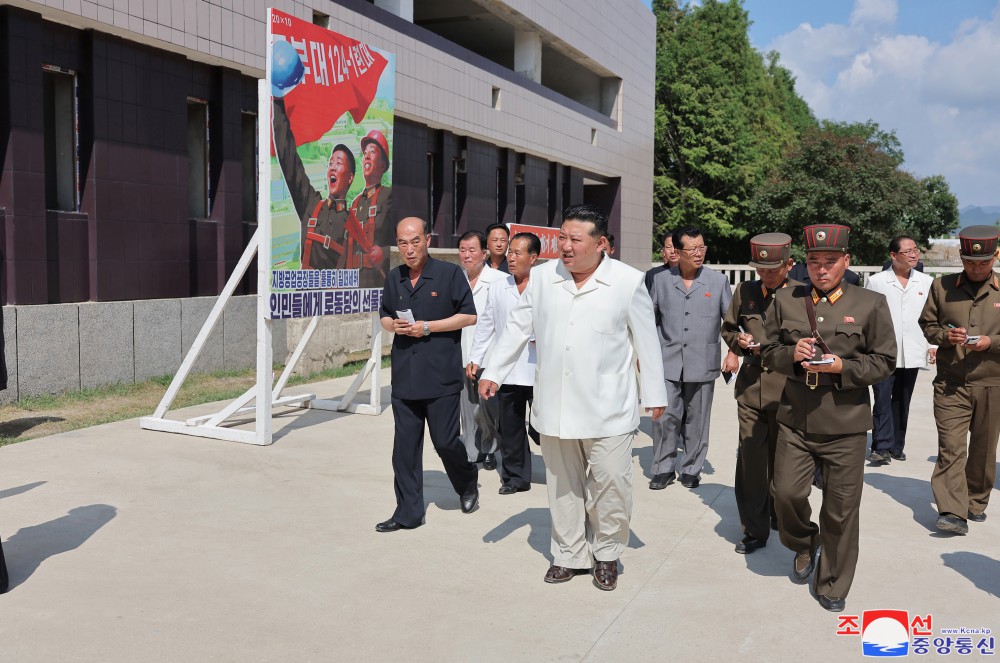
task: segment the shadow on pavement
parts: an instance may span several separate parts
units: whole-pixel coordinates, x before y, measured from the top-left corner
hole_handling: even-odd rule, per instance
[[[929,481],[925,480],[886,474],[875,471],[865,471],[865,483],[883,492],[900,504],[910,509],[912,513],[913,520],[924,527],[929,531],[937,534],[935,523],[938,515],[932,501],[933,497]]]
[[[944,553],[941,556],[946,567],[952,569],[965,577],[979,589],[995,597],[1000,599],[1000,561],[991,558],[981,554],[967,551]]]
[[[46,481],[37,481],[35,482],[16,487],[0,490],[0,499],[11,497],[21,494],[46,483]]]
[[[4,544],[11,589],[15,588],[29,578],[45,560],[59,554],[77,549],[102,527],[116,516],[117,508],[103,503],[73,508],[66,515],[41,524],[22,528],[7,540]]]
[[[544,557],[550,560],[550,519],[549,510],[545,508],[532,507],[510,517],[485,534],[482,539],[486,543],[496,543],[524,527],[528,527],[527,542],[531,548]],[[627,548],[638,549],[647,545],[632,530]]]
[[[57,422],[64,421],[64,418],[58,417],[44,416],[42,417],[26,417],[0,423],[0,436],[15,438],[38,425],[51,422]]]

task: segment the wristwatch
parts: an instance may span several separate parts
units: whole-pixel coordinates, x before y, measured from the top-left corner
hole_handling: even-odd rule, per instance
[[[424,336],[428,336],[430,334],[429,323],[430,322],[424,321],[423,324],[423,334]]]

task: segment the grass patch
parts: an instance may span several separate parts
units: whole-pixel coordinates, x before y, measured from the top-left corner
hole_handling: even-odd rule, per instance
[[[152,414],[170,383],[172,375],[156,377],[141,383],[113,385],[51,395],[28,396],[15,403],[0,406],[0,446],[44,436]],[[253,368],[243,370],[191,375],[184,383],[172,407],[176,409],[205,403],[235,399],[254,385],[256,374]],[[359,361],[305,376],[291,376],[287,386],[295,386],[355,375],[361,370],[365,362]],[[383,357],[382,368],[390,366],[390,357]],[[284,368],[279,365],[274,370],[278,374]]]

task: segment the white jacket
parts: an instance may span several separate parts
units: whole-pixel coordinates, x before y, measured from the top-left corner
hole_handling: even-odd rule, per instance
[[[502,282],[508,275],[504,272],[491,268],[488,263],[483,268],[475,285],[472,289],[473,298],[477,313],[477,317],[482,314],[485,307],[488,293],[492,283]],[[476,324],[462,328],[461,340],[463,368],[469,363],[473,337],[476,329]],[[467,279],[469,274],[463,269]]]
[[[922,331],[918,324],[918,320],[928,296],[933,280],[931,275],[912,269],[905,289],[891,268],[881,272],[869,275],[866,280],[866,288],[884,295],[888,303],[895,331],[897,346],[897,368],[926,368],[928,344]]]
[[[481,366],[485,363],[488,351],[492,348],[494,342],[502,337],[510,314],[518,303],[521,297],[513,276],[507,276],[506,280],[491,285],[484,309],[479,312],[470,354],[470,362]],[[536,345],[534,339],[530,339],[504,383],[511,385],[533,386],[537,362],[536,353]]]
[[[541,434],[566,439],[602,438],[630,433],[638,428],[640,390],[645,408],[666,406],[667,400],[651,300],[644,284],[644,274],[621,262],[605,257],[589,280],[579,290],[561,260],[552,260],[532,269],[530,281],[508,321],[501,339],[494,345],[492,357],[487,360],[482,379],[504,384],[532,334],[536,338],[537,364],[531,422]],[[635,360],[639,360],[643,371],[637,374]]]

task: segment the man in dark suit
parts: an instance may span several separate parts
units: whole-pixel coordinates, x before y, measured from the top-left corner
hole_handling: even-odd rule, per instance
[[[868,387],[888,377],[895,369],[897,346],[890,310],[883,295],[845,282],[844,274],[851,260],[847,252],[849,227],[831,224],[808,226],[804,229],[810,284],[777,291],[772,311],[764,325],[767,344],[762,353],[762,365],[787,377],[778,411],[778,435],[772,486],[781,542],[796,553],[791,574],[794,582],[807,583],[815,570],[814,589],[821,606],[832,612],[843,611],[858,560],[859,514],[863,484],[867,433],[873,427]],[[822,462],[825,486],[818,525],[812,522],[809,496],[816,463]]]
[[[721,340],[720,333],[721,322],[730,305],[732,291],[727,276],[704,266],[707,248],[701,229],[686,228],[673,233],[673,244],[680,258],[679,265],[655,276],[651,295],[658,324],[663,368],[668,402],[661,435],[654,443],[650,489],[659,490],[665,488],[676,479],[679,470],[681,484],[688,488],[697,488],[707,455],[710,416],[714,393],[714,382],[720,375]],[[678,438],[683,435],[685,454],[678,464]],[[730,363],[724,369],[735,373],[739,362],[733,357],[726,357]]]
[[[478,467],[469,461],[459,434],[460,396],[465,380],[461,351],[461,328],[475,324],[477,317],[472,293],[465,275],[457,265],[432,259],[428,253],[430,234],[425,221],[410,216],[397,223],[397,244],[403,263],[389,272],[383,291],[380,313],[383,330],[394,332],[392,348],[392,406],[395,429],[392,460],[397,508],[391,518],[376,525],[376,532],[389,532],[414,528],[424,524],[425,506],[423,496],[422,455],[425,424],[453,488],[460,497],[462,512],[471,514],[478,506]]]

